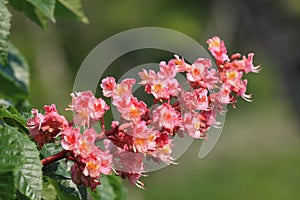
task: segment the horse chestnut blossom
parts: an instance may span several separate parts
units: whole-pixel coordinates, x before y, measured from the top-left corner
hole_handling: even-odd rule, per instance
[[[29,128],[30,134],[33,138],[34,141],[38,144],[40,148],[46,143],[52,142],[54,141],[56,136],[63,130],[69,127],[69,124],[65,117],[61,115],[59,115],[54,104],[50,105],[51,106],[45,105],[44,107],[45,115],[39,113],[37,109],[32,109],[32,111],[33,117],[28,120],[27,123],[27,127]]]
[[[102,118],[106,110],[110,109],[109,108],[108,106],[102,98],[95,98],[92,92],[90,91],[83,91],[85,92],[81,92],[71,93],[72,100],[72,104],[71,104],[69,109],[73,111],[74,111],[74,123],[81,126],[85,126],[90,127],[95,123],[101,118]]]
[[[95,145],[95,141],[98,136],[96,132],[93,128],[87,129],[81,135],[78,128],[70,127],[62,132],[62,137],[61,144],[63,148],[68,151],[68,158],[74,161],[74,164],[71,169],[73,182],[79,184],[81,183],[93,189],[100,183],[99,179],[101,174],[110,174],[112,167],[112,155],[106,150],[104,151]]]
[[[152,125],[158,130],[164,129],[165,130],[172,135],[173,135],[173,131],[174,132],[181,126],[181,122],[180,113],[168,103],[164,103],[156,108],[153,112],[151,117],[152,121]]]
[[[170,99],[171,96],[176,96],[179,90],[179,84],[177,80],[175,78],[176,74],[175,65],[169,64],[170,63],[166,64],[167,63],[163,61],[158,65],[160,66],[160,70],[157,74],[152,70],[151,69],[148,73],[146,70],[142,70],[144,71],[138,73],[138,74],[142,80],[140,84],[144,85],[145,87],[145,92],[153,95],[155,99]]]
[[[71,93],[72,101],[68,109],[74,113],[72,122],[68,122],[64,117],[58,114],[55,105],[45,106],[45,116],[34,109],[32,111],[33,117],[28,120],[27,125],[34,140],[38,143],[40,148],[46,143],[60,140],[63,151],[42,160],[43,166],[63,158],[73,162],[71,173],[73,182],[79,185],[83,184],[93,190],[101,183],[101,175],[109,175],[113,173],[123,178],[127,178],[131,184],[143,188],[144,184],[139,180],[143,174],[145,161],[150,160],[159,163],[174,164],[175,158],[172,157],[173,141],[175,135],[192,137],[192,138],[208,140],[207,133],[211,127],[220,127],[220,122],[217,121],[217,116],[226,113],[226,106],[230,104],[235,108],[235,104],[240,96],[247,101],[251,101],[251,94],[246,94],[248,81],[243,79],[243,75],[251,72],[258,73],[262,67],[253,65],[253,52],[244,57],[237,53],[229,56],[223,40],[216,36],[207,41],[208,49],[216,60],[217,69],[213,67],[211,59],[199,58],[193,63],[188,63],[177,55],[167,62],[161,61],[157,72],[145,69],[138,73],[141,80],[138,84],[144,87],[144,92],[154,97],[153,105],[148,105],[133,95],[132,88],[137,81],[133,78],[127,78],[117,83],[114,77],[107,77],[103,79],[100,85],[104,97],[111,98],[112,106],[116,106],[121,118],[111,122],[110,130],[105,128],[104,121],[104,115],[110,109],[104,99],[95,97],[91,91],[85,91]],[[188,89],[178,82],[177,77],[178,73],[185,76],[186,80],[184,86],[189,85]],[[97,133],[93,125],[99,121],[102,125],[102,131]],[[95,145],[102,140],[104,145]]]
[[[214,57],[216,59],[218,66],[221,63],[229,62],[229,58],[227,54],[227,50],[225,46],[224,41],[219,38],[220,37],[215,36],[208,40],[207,39],[208,47],[209,45],[208,49]]]

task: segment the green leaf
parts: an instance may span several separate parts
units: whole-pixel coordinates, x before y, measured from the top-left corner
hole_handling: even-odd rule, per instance
[[[17,196],[16,200],[32,200],[30,199],[21,193],[17,190],[16,194],[17,192]]]
[[[57,194],[53,185],[51,184],[45,184],[43,185],[42,198],[44,200],[57,200]]]
[[[19,52],[13,45],[9,45],[8,64],[7,66],[0,65],[0,97],[8,97],[15,103],[21,100],[23,100],[28,96],[29,88],[29,69],[27,64],[25,60],[21,54]]]
[[[44,145],[43,146],[41,152],[42,157],[45,158],[55,154],[63,150],[61,145],[59,144],[52,143],[48,143]]]
[[[28,99],[24,99],[24,100],[19,101],[14,105],[17,110],[24,115],[25,118],[28,118],[32,116],[31,113],[33,107],[29,101]]]
[[[54,190],[57,198],[55,199],[64,200],[71,200],[69,199],[76,200],[85,200],[85,198],[82,198],[79,191],[78,186],[77,186],[70,180],[63,180],[55,179],[48,177],[46,177],[48,184],[45,190]],[[49,198],[49,194],[45,196]],[[47,191],[44,191],[44,195],[46,192]]]
[[[33,5],[30,3],[24,0],[20,1],[21,0],[9,0],[9,4],[15,9],[19,11],[24,13],[27,17],[40,26],[41,28],[46,29],[47,27],[48,17],[46,16],[38,9]]]
[[[0,173],[0,199],[6,200],[15,199],[16,197],[16,192],[15,194],[16,189],[14,185],[13,178],[13,174],[10,170],[9,172]]]
[[[88,23],[88,19],[85,15],[82,9],[82,5],[80,0],[57,0],[57,4],[55,10],[55,16],[66,18],[75,19],[80,21],[83,23]]]
[[[89,187],[88,191],[91,198],[92,197],[93,200],[114,200],[116,196],[113,190],[113,188],[110,184],[108,178],[105,176],[104,176],[100,178],[101,184],[96,187],[96,191],[94,193]]]
[[[36,145],[27,137],[23,135],[19,132],[18,131],[16,135],[17,137],[16,141],[17,140],[20,145],[21,151],[22,159],[24,163],[20,165],[18,169],[14,172],[14,181],[17,188],[20,193],[30,199],[41,199],[42,185],[42,166],[39,157],[39,152],[37,149]]]
[[[42,199],[47,200],[57,200],[57,193],[55,189],[55,188],[52,183],[48,181],[49,179],[48,177],[44,177],[43,185],[42,198]]]
[[[18,132],[15,128],[8,126],[4,127],[0,125],[0,172],[6,172],[14,170],[19,168],[24,164],[25,160],[23,159],[22,146],[23,145],[18,139],[19,135],[22,135],[23,138],[24,136]]]
[[[10,23],[11,19],[11,15],[9,11],[5,5],[5,2],[2,0],[0,2],[0,64],[5,65],[6,65],[7,61],[8,50],[9,40],[10,28],[11,24]]]
[[[44,175],[54,178],[67,179],[71,179],[71,172],[70,174],[71,167],[73,164],[73,162],[69,161],[70,162],[66,162],[66,160],[61,160],[46,166],[44,168],[43,167]],[[44,145],[41,151],[41,154],[42,158],[45,158],[55,154],[63,150],[61,146],[61,144],[49,143]]]
[[[18,128],[18,130],[26,135],[27,134],[29,134],[29,132],[27,128],[26,127],[26,123],[27,119],[26,119],[19,113],[18,112],[14,107],[10,106],[6,109],[6,108],[0,105],[0,120],[3,120],[5,123],[10,125],[11,126]]]
[[[47,200],[55,200],[60,199],[58,200],[78,199],[78,200],[80,199],[79,196],[77,196],[71,193],[69,193],[61,189],[60,182],[59,180],[50,178],[51,177],[44,177],[43,190],[42,195],[42,199]]]
[[[123,186],[121,178],[118,176],[113,175],[109,175],[107,176],[102,176],[100,179],[101,184],[98,186],[97,187],[95,192],[91,191],[91,189],[88,189],[88,193],[90,198],[94,200],[126,200],[127,198],[127,193],[125,187]]]
[[[36,8],[45,16],[53,22],[55,22],[54,14],[55,4],[56,3],[55,0],[25,0],[30,3]]]
[[[52,189],[54,188],[58,199],[64,200],[71,199],[86,200],[86,188],[84,187],[78,186],[73,183],[71,179],[71,173],[70,173],[73,162],[66,162],[65,160],[61,160],[59,161],[46,166],[43,168],[44,174],[47,178],[48,182],[51,185],[47,186],[47,190]],[[61,145],[53,144],[45,144],[41,152],[42,157],[47,157],[51,155],[55,154],[62,150]]]
[[[0,130],[0,172],[13,172],[11,178],[13,181],[5,183],[8,185],[5,187],[13,187],[21,193],[20,198],[23,195],[31,199],[41,199],[42,183],[42,166],[39,159],[39,153],[37,149],[35,144],[27,137],[23,135],[16,129],[12,127],[8,126],[2,127],[1,125]]]
[[[21,0],[23,1],[17,0],[9,0],[10,5],[17,10],[22,12],[29,18],[40,26],[41,28],[46,29],[47,27],[47,23],[49,19],[53,22],[55,22],[55,16],[67,18],[74,19],[78,20],[84,23],[88,23],[88,18],[84,15],[81,4],[80,0]]]
[[[114,192],[116,195],[116,196],[115,200],[127,200],[127,191],[123,184],[122,180],[120,176],[112,175],[108,176],[107,177],[110,183],[113,188]]]

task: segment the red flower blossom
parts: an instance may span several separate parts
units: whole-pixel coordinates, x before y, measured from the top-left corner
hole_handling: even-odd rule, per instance
[[[29,128],[30,134],[33,138],[35,142],[37,142],[40,148],[46,143],[53,142],[55,137],[63,130],[67,129],[69,125],[69,124],[65,118],[64,116],[58,114],[56,107],[53,103],[50,107],[46,105],[44,106],[45,114],[45,115],[39,113],[37,109],[32,109],[32,111],[33,117],[28,119],[27,124]]]

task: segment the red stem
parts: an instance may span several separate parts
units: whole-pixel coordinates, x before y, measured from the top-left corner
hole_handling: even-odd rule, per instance
[[[113,128],[104,132],[104,133],[106,136],[113,135],[118,132],[118,127],[114,128]]]
[[[58,153],[48,157],[41,160],[41,164],[44,166],[46,166],[61,159],[66,158],[68,156],[68,152],[70,152],[66,150],[62,150],[62,151]]]

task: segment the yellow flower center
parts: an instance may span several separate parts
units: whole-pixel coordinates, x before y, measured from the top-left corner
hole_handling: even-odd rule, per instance
[[[228,79],[231,79],[232,80],[238,77],[238,72],[236,71],[230,71],[232,72],[228,72],[227,75]]]
[[[86,168],[90,171],[94,171],[98,170],[99,166],[100,165],[96,165],[98,164],[92,161],[90,161],[86,164]]]
[[[130,117],[134,117],[132,118],[140,116],[139,111],[135,106],[131,106],[130,109]]]
[[[196,122],[194,126],[196,130],[199,130],[200,128],[200,122],[198,122],[200,121]]]
[[[220,47],[220,41],[218,40],[214,40],[208,45],[212,48],[216,48]]]
[[[158,83],[156,84],[154,84],[153,87],[154,92],[160,92],[163,88],[162,84]]]

